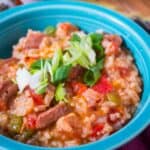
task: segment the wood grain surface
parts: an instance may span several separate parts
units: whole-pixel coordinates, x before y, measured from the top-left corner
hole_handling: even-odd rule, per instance
[[[84,0],[86,1],[96,3],[104,6],[107,7],[111,8],[120,12],[130,17],[138,17],[144,20],[146,20],[150,21],[150,0]]]
[[[86,1],[102,5],[111,9],[113,9],[120,12],[129,17],[130,17],[137,23],[141,26],[149,33],[150,33],[150,0],[84,0],[82,1]],[[2,11],[10,7],[13,7],[10,5],[20,4],[24,4],[29,3],[35,1],[41,1],[39,0],[0,0],[0,11]],[[56,1],[57,3],[57,0]]]

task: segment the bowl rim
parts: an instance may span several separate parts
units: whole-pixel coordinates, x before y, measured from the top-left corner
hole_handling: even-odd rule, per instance
[[[144,114],[150,114],[150,107],[148,107],[148,106],[150,99],[150,92],[147,96],[148,99],[139,115],[141,116],[139,117],[144,119],[141,125],[138,117],[137,116],[135,121],[131,124],[130,125],[130,131],[132,128],[132,132],[123,132],[128,129],[128,125],[124,126],[123,130],[120,130],[108,137],[92,143],[81,145],[76,147],[60,148],[46,148],[24,144],[8,138],[4,136],[0,135],[0,148],[4,149],[8,149],[12,148],[16,149],[20,149],[24,150],[28,148],[31,150],[37,150],[35,149],[42,150],[50,150],[55,149],[60,150],[67,149],[65,150],[82,149],[90,149],[96,150],[100,145],[105,144],[110,145],[102,150],[107,149],[113,149],[123,144],[124,144],[133,138],[143,130],[150,122],[150,121],[149,117],[145,118],[144,118]],[[1,18],[0,22],[0,26],[1,28],[1,23],[21,14],[35,9],[36,10],[40,9],[41,7],[45,8],[49,7],[49,8],[53,5],[75,6],[77,7],[88,8],[89,10],[97,12],[97,13],[101,10],[102,12],[107,14],[122,21],[120,22],[128,26],[132,26],[132,29],[136,35],[137,36],[144,47],[145,51],[147,51],[147,54],[149,58],[150,58],[150,37],[144,30],[131,20],[116,12],[102,6],[97,6],[97,5],[85,2],[70,0],[60,0],[58,4],[55,0],[50,0],[52,1],[34,3],[21,6],[13,8],[9,10],[3,11],[5,12],[0,13],[0,18]],[[124,133],[128,133],[128,139],[125,140]],[[140,33],[142,36],[142,38],[139,37]],[[150,71],[149,69],[149,75],[147,76],[150,76]],[[147,60],[150,64],[150,59],[149,60]],[[117,141],[117,139],[118,138],[121,140]],[[133,124],[137,123],[136,126]]]

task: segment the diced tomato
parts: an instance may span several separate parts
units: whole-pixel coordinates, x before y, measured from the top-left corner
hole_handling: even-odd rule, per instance
[[[93,87],[94,90],[103,94],[106,94],[112,91],[112,87],[113,88],[111,83],[108,81],[106,76],[104,74],[101,78]]]
[[[29,90],[31,95],[31,96],[33,99],[35,104],[38,105],[42,105],[44,102],[42,95],[40,95],[34,92],[35,91],[31,89]]]
[[[68,30],[70,28],[70,24],[66,23],[62,23],[61,25],[60,23],[60,27],[64,30]]]
[[[94,125],[92,131],[91,137],[95,138],[99,135],[97,134],[101,134],[100,133],[104,127],[104,124],[100,123],[98,123]]]
[[[77,28],[71,24],[66,22],[67,23],[60,23],[57,28],[56,32],[56,36],[63,38],[67,36],[70,36],[71,33],[78,30],[77,29]]]
[[[60,28],[61,28],[65,31],[75,30],[76,28],[76,27],[69,23],[62,23],[61,25],[60,23]]]
[[[80,82],[73,81],[72,83],[73,91],[74,91],[76,95],[81,95],[86,89],[87,91],[87,86],[84,84]]]
[[[26,123],[27,127],[27,128],[31,129],[35,129],[36,127],[36,121],[37,117],[36,114],[29,114],[27,117],[27,125]]]

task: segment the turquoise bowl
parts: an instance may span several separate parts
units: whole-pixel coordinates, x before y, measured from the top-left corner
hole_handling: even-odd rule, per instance
[[[66,0],[56,1],[52,0],[48,2],[41,2],[28,5],[22,6],[0,13],[0,57],[3,58],[9,57],[11,55],[12,45],[16,43],[20,37],[24,36],[29,28],[36,30],[42,30],[48,25],[55,25],[60,22],[68,21],[78,26],[83,30],[87,32],[91,32],[100,29],[110,33],[115,33],[119,35],[124,39],[124,43],[130,50],[135,59],[135,62],[138,68],[143,80],[143,90],[140,104],[135,114],[131,120],[121,129],[110,136],[107,137],[92,143],[87,144],[75,147],[65,148],[46,148],[24,144],[21,143],[8,138],[4,136],[0,135],[0,150],[55,150],[94,150],[107,150],[114,149],[120,146],[130,140],[138,134],[149,124],[150,120],[150,104],[149,106],[150,98],[149,86],[150,84],[150,38],[148,34],[136,24],[132,21],[128,19],[113,11],[107,9],[103,7],[93,5],[88,3],[73,1]]]

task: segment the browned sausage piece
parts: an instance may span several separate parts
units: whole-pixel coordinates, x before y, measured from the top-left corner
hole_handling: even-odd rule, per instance
[[[5,106],[8,107],[9,103],[10,102],[11,102],[13,98],[17,95],[18,88],[19,87],[10,80],[8,80],[4,81],[2,84],[1,82],[0,91],[0,101],[4,103],[3,104],[7,105]]]
[[[26,36],[20,39],[18,43],[18,44],[13,47],[13,57],[20,59],[25,56],[25,52],[26,50],[37,49],[39,48],[41,43],[42,43],[43,39],[47,36],[44,33],[36,31],[29,30]]]
[[[2,87],[1,85],[0,94],[0,98],[7,101],[8,100],[15,97],[17,95],[18,87],[18,86],[11,81],[9,80],[5,81],[4,80]]]
[[[25,43],[24,41],[23,49],[35,49],[39,48],[40,45],[42,41],[45,36],[43,33],[35,31],[29,30],[27,35],[26,38]]]
[[[54,123],[61,117],[69,113],[70,112],[70,108],[66,105],[68,104],[62,103],[60,103],[58,104],[52,108],[51,108],[48,110],[44,112],[43,112],[40,114],[39,115],[37,118],[36,123],[36,128],[39,129],[44,128],[48,126],[53,123]]]
[[[12,58],[0,59],[0,66],[3,67],[3,65],[7,64],[8,65],[14,64],[18,62],[18,59],[16,58],[10,57]]]
[[[47,106],[49,106],[51,103],[54,97],[55,91],[55,86],[51,85],[53,84],[48,84],[50,85],[47,87],[47,89],[44,99],[44,104]]]

